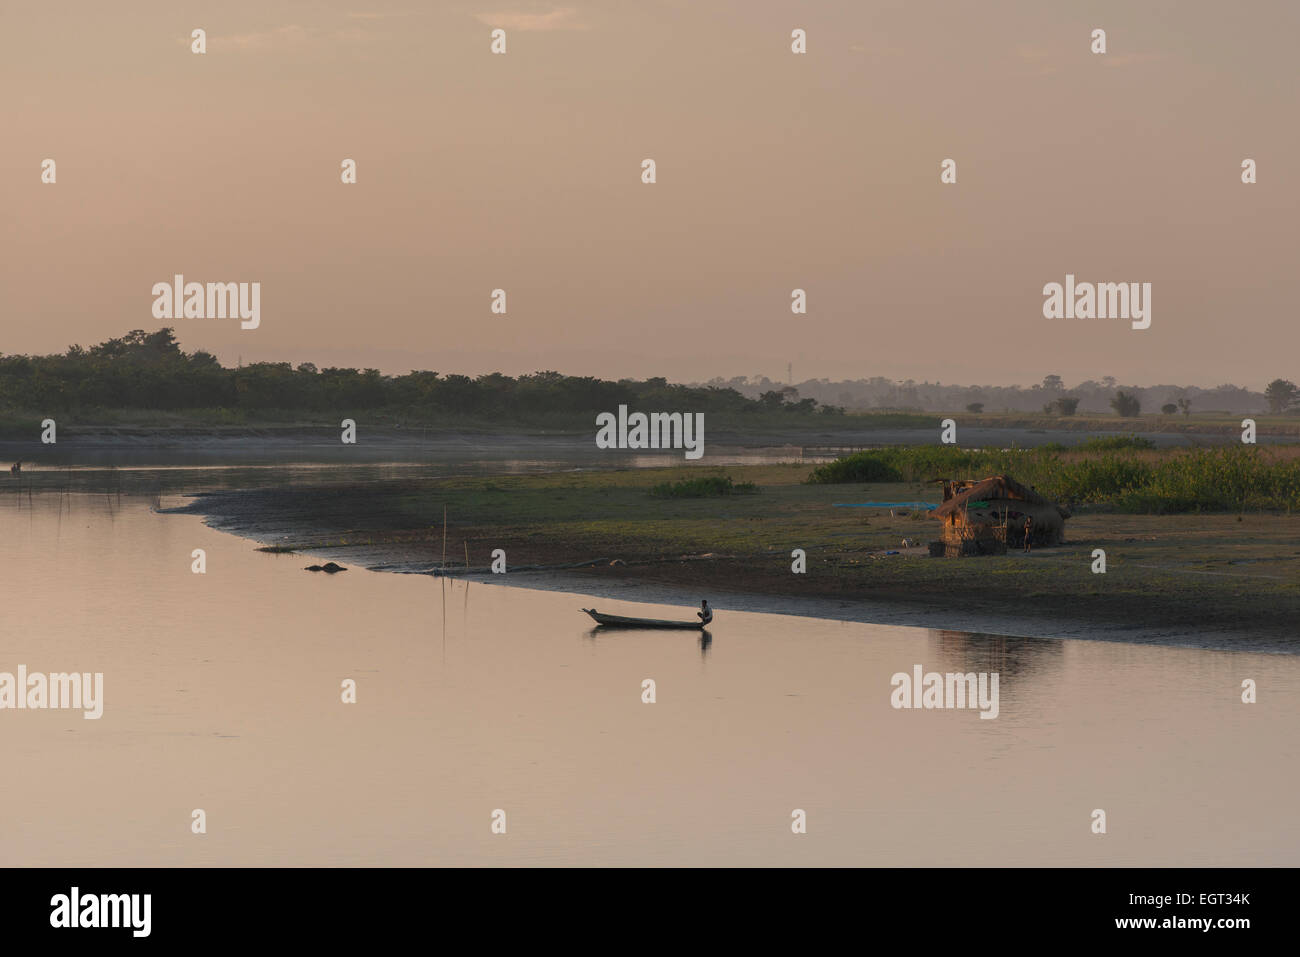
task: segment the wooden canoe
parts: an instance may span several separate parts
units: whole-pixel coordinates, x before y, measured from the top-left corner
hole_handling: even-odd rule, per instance
[[[612,627],[635,628],[693,630],[699,630],[705,628],[710,622],[698,619],[693,622],[676,621],[619,616],[600,613],[593,609],[581,609],[586,613],[599,625]]]

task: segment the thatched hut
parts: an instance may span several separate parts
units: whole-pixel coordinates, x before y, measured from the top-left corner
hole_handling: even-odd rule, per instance
[[[1032,544],[1058,544],[1063,540],[1064,522],[1070,513],[1034,490],[1019,483],[1008,475],[997,475],[980,480],[943,480],[944,500],[933,514],[944,522],[942,542],[932,544],[932,553],[952,557],[985,554],[1004,554],[1009,546],[1024,546],[1026,518],[1030,519]]]

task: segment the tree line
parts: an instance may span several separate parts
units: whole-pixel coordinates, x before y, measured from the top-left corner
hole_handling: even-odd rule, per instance
[[[425,371],[388,376],[373,368],[317,368],[313,363],[263,362],[226,368],[208,351],[183,352],[169,327],[153,332],[136,330],[87,348],[75,344],[63,354],[40,356],[0,355],[0,408],[55,413],[107,409],[173,411],[220,409],[247,415],[385,410],[418,417],[448,414],[525,422],[615,410],[620,403],[644,409],[697,411],[785,419],[844,415],[845,409],[881,411],[1041,411],[1060,416],[1110,411],[1125,417],[1158,410],[1165,415],[1210,411],[1283,413],[1300,410],[1300,388],[1287,379],[1274,379],[1262,393],[1227,384],[1214,389],[1120,386],[1112,377],[1067,388],[1059,376],[1049,375],[1033,388],[947,385],[875,378],[844,382],[811,379],[794,386],[759,377],[739,377],[693,385],[671,384],[664,378],[609,380],[544,371],[515,377],[494,373],[474,377]]]
[[[189,353],[182,351],[171,327],[150,333],[139,329],[87,348],[75,345],[59,356],[0,355],[0,407],[46,413],[114,409],[169,411],[229,409],[248,413],[386,411],[417,416],[447,414],[526,421],[559,414],[586,415],[615,410],[621,404],[641,409],[696,411],[745,415],[777,413],[780,417],[825,416],[843,412],[787,393],[751,399],[730,388],[669,384],[665,378],[606,380],[547,371],[515,377],[494,373],[474,377],[417,370],[404,375],[385,375],[372,368],[318,368],[313,363],[263,362],[224,368],[213,354],[200,350]]]
[[[1138,386],[1121,384],[1113,377],[1083,381],[1069,388],[1059,375],[1046,375],[1040,383],[1029,387],[947,384],[875,377],[853,380],[811,379],[787,385],[759,376],[710,379],[705,385],[731,388],[755,398],[775,390],[790,389],[802,396],[856,411],[924,412],[1041,412],[1059,416],[1117,413],[1123,415],[1160,412],[1167,415],[1201,412],[1256,413],[1268,411],[1278,414],[1300,410],[1300,393],[1293,382],[1278,377],[1261,392],[1228,383],[1213,388],[1173,385]]]

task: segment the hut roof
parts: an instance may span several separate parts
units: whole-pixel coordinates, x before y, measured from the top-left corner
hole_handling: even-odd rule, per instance
[[[1008,475],[995,475],[984,479],[971,485],[944,502],[933,513],[936,517],[943,518],[960,510],[968,504],[976,501],[1009,499],[1023,501],[1030,504],[1055,507],[1064,519],[1069,517],[1069,513],[1034,490],[1019,483]]]

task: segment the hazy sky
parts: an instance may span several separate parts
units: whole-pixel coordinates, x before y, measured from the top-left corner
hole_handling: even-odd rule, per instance
[[[471,373],[535,371],[689,380],[738,375],[865,377],[992,383],[1116,376],[1123,382],[1261,386],[1276,375],[1297,379],[1300,176],[1297,2],[887,2],[800,0],[428,0],[224,0],[220,3],[136,0],[130,3],[6,4],[0,11],[0,352],[46,352],[166,324],[152,317],[152,284],[172,278],[262,283],[261,328],[244,332],[234,320],[174,320],[182,346],[236,358]],[[1084,281],[1152,282],[1153,323],[1143,332],[1116,320],[1044,320],[1042,286],[1069,273]],[[807,289],[809,315],[790,314],[792,288]],[[507,29],[508,54],[490,54],[490,31]],[[940,161],[957,160],[957,185],[939,183]],[[491,315],[490,292],[507,290],[508,315]],[[1243,158],[1258,161],[1258,184],[1239,182]],[[358,161],[358,184],[340,183],[342,159]],[[791,54],[790,31],[807,30],[808,54]],[[40,183],[42,159],[57,160],[57,185]],[[1106,29],[1108,53],[1090,53],[1091,30]],[[641,160],[656,159],[658,183],[641,184]],[[190,53],[190,32],[207,30],[207,54]]]

